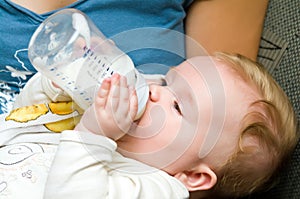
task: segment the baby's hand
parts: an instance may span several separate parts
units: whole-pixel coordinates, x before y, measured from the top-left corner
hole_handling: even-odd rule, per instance
[[[105,79],[102,83],[101,87],[95,100],[95,109],[98,120],[99,125],[102,131],[106,136],[116,140],[118,139],[128,132],[132,124],[133,120],[137,113],[137,109],[138,107],[137,102],[137,98],[136,94],[134,90],[128,87],[126,77],[115,74],[109,79]]]
[[[117,140],[128,132],[137,113],[138,106],[137,103],[137,97],[134,89],[130,89],[127,83],[126,78],[115,73],[110,79],[104,79],[95,99],[94,103],[84,114],[81,122],[84,127],[95,134],[99,134],[104,135],[114,140]],[[81,129],[76,128],[77,131]]]

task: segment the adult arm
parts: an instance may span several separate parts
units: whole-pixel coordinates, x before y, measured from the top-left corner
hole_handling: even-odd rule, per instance
[[[239,53],[248,57],[254,60],[256,60],[265,15],[268,3],[268,0],[196,0],[191,6],[188,12],[186,20],[186,34],[202,45],[209,54],[211,54],[216,51],[221,51],[231,53]],[[187,52],[188,58],[197,54],[197,52],[193,52],[191,45],[187,41]]]

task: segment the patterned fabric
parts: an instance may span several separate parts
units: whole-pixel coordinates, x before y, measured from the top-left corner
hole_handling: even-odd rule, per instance
[[[268,34],[269,36],[267,40],[274,45],[270,51],[277,52],[277,56],[273,56],[273,69],[270,70],[274,77],[285,91],[289,97],[293,104],[299,120],[300,118],[300,77],[300,14],[299,10],[300,6],[300,1],[286,0],[270,0],[267,14],[265,22],[265,27],[264,34]],[[260,51],[260,56],[264,56],[263,50],[263,45],[264,41],[262,39]],[[267,62],[263,61],[261,62],[264,64]],[[258,60],[261,61],[260,57]],[[272,32],[274,34],[269,34]]]
[[[0,199],[26,198],[43,198],[43,193],[49,170],[57,148],[57,146],[53,145],[46,144],[28,143],[20,143],[18,144],[4,146],[0,148],[0,154],[1,158],[0,163]]]
[[[31,142],[38,143],[57,144],[59,140],[59,136],[58,134],[65,130],[72,130],[79,121],[83,112],[84,111],[75,104],[76,103],[70,102],[49,102],[51,103],[38,104],[17,108],[8,113],[0,115],[0,148],[5,145],[8,145],[16,143]]]
[[[259,54],[258,61],[265,65],[287,94],[289,97],[293,105],[299,121],[300,117],[300,37],[300,0],[269,0],[269,5],[265,22],[264,29]],[[300,142],[298,142],[290,162],[286,162],[283,169],[279,175],[279,182],[272,189],[243,198],[246,199],[263,199],[267,198],[278,199],[296,199],[300,198],[300,185],[299,181],[300,177]]]

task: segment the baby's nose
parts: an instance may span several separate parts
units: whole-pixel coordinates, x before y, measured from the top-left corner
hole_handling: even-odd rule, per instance
[[[156,102],[158,101],[160,97],[160,93],[161,89],[160,88],[161,86],[154,84],[153,84],[149,86],[149,98],[152,102]]]

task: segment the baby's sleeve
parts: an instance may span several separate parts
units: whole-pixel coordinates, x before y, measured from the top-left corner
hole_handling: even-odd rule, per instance
[[[106,164],[112,161],[112,154],[116,148],[115,142],[103,136],[98,136],[88,132],[70,131],[63,131],[58,148],[48,175],[44,196],[45,199],[53,199],[62,198],[66,199],[83,198],[105,198],[108,190],[108,177],[106,168]]]
[[[137,198],[149,199],[156,198],[188,198],[188,192],[184,186],[176,179],[162,171],[153,168],[141,174],[135,173],[143,166],[150,167],[137,161],[126,158],[116,152],[117,146],[114,141],[106,137],[86,132],[73,131],[69,130],[62,133],[61,139],[48,176],[44,194],[44,199],[55,199],[59,198],[70,199],[84,199],[88,198],[95,199],[100,199],[107,198],[114,199],[122,198],[126,199]],[[154,171],[149,173],[148,171]]]
[[[69,95],[61,89],[53,86],[52,82],[47,78],[40,73],[38,72],[27,82],[25,86],[17,97],[15,102],[14,103],[14,109],[17,108],[30,105],[37,104],[52,102],[63,101],[71,101],[71,99]]]

